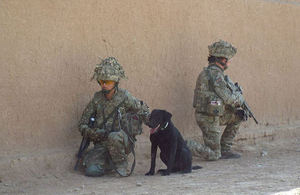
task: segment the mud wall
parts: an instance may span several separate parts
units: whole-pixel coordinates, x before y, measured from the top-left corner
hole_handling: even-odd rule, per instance
[[[77,130],[77,123],[85,106],[99,87],[95,82],[90,82],[94,66],[99,60],[98,56],[116,56],[124,68],[129,79],[121,82],[121,87],[126,88],[137,97],[145,101],[152,108],[161,108],[169,110],[173,115],[174,122],[187,138],[200,133],[194,119],[192,104],[193,91],[197,75],[207,63],[207,45],[219,39],[230,41],[239,49],[232,61],[231,66],[227,72],[233,80],[238,81],[245,90],[245,96],[261,124],[257,126],[251,121],[244,124],[242,128],[251,128],[253,132],[265,125],[291,124],[298,121],[300,116],[299,90],[300,80],[299,56],[300,48],[300,1],[226,0],[123,0],[93,0],[87,1],[47,0],[43,1],[37,0],[24,1],[16,0],[0,0],[0,107],[1,111],[0,118],[0,153],[67,146],[79,142],[79,134]],[[147,129],[140,139],[146,138],[148,134]]]

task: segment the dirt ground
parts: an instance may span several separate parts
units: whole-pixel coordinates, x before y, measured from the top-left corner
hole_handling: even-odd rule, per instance
[[[139,148],[136,168],[134,173],[131,177],[125,178],[121,178],[112,173],[112,174],[99,178],[92,178],[86,177],[81,173],[72,170],[75,160],[73,150],[68,153],[65,151],[54,150],[41,153],[24,154],[17,156],[8,156],[0,158],[0,167],[3,167],[0,174],[0,194],[30,194],[37,195],[41,194],[50,195],[58,194],[65,195],[126,194],[273,194],[277,192],[288,191],[300,187],[300,137],[286,140],[277,140],[263,139],[258,142],[250,144],[243,141],[239,141],[235,144],[234,149],[242,154],[242,158],[238,159],[224,160],[209,162],[200,159],[194,158],[193,165],[202,165],[204,169],[196,170],[189,174],[173,174],[169,176],[144,176],[150,167],[149,154],[144,152]],[[298,193],[288,193],[291,194],[300,194],[300,189],[297,189]],[[157,168],[164,167],[159,162]]]

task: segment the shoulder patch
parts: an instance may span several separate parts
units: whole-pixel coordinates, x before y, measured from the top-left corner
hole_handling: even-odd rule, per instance
[[[216,82],[219,83],[222,81],[222,78],[217,78]]]

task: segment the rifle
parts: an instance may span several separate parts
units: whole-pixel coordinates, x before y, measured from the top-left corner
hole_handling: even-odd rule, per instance
[[[81,157],[82,159],[83,154],[89,146],[90,144],[90,139],[87,135],[83,135],[83,136],[78,152],[76,158],[77,156],[77,160],[76,163],[74,167],[74,170],[77,170],[80,162]],[[93,128],[95,123],[96,112],[90,117],[89,122],[88,124],[89,128]]]
[[[86,136],[83,136],[79,149],[77,155],[77,160],[75,165],[74,170],[77,170],[79,164],[84,152],[88,147],[90,143],[90,139],[85,135]]]
[[[233,83],[229,78],[226,74],[226,76],[224,78],[227,84],[227,87],[233,92],[231,93],[237,92],[241,94],[242,96],[243,92],[243,91],[241,87],[237,82],[233,84]],[[249,106],[246,102],[245,100],[242,106],[241,104],[242,109],[248,113],[249,113],[249,117],[254,119],[252,120],[254,120],[257,125],[258,123],[258,121],[256,119]]]
[[[75,165],[74,170],[77,170],[81,157],[82,159],[83,154],[89,146],[91,140],[90,139],[87,135],[83,135],[82,141],[77,154],[77,161]],[[97,112],[95,111],[91,116],[89,120],[88,127],[91,128],[95,128],[96,118],[96,116]],[[103,124],[105,125],[106,121],[116,112],[114,111],[113,111],[105,118],[104,119],[102,123]],[[125,100],[125,99],[116,107],[118,108]],[[103,111],[103,117],[104,115],[104,109]]]
[[[241,104],[241,106],[243,109],[244,110],[249,113],[249,117],[252,118],[253,118],[253,119],[257,125],[258,123],[258,122],[252,112],[249,106],[245,100],[242,106]],[[242,89],[237,82],[233,85],[235,86],[237,90],[234,90],[240,93],[240,94],[244,94],[243,93]]]
[[[121,120],[122,116],[120,111],[117,106],[117,111],[116,109],[117,115],[118,116],[114,117],[118,119],[119,127],[120,131],[122,129],[124,131],[128,138],[131,143],[130,146],[130,148],[134,158],[134,160],[132,164],[131,169],[129,173],[124,175],[123,173],[119,172],[115,165],[109,152],[108,153],[108,158],[111,165],[116,172],[122,177],[126,177],[130,176],[133,172],[135,167],[136,161],[135,151],[134,150],[135,138],[133,138],[127,130],[126,128],[121,128]]]
[[[247,103],[245,101],[242,106],[242,108],[248,112],[249,113],[249,117],[252,118],[253,118],[253,119],[257,125],[258,123],[258,122],[253,114],[250,109]]]

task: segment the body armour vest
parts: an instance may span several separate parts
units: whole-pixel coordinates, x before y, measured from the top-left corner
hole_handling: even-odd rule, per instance
[[[212,75],[216,72],[220,73],[224,74],[223,73],[220,68],[215,65],[208,65],[210,66],[204,68],[202,72],[199,75],[197,79],[196,86],[194,91],[194,95],[193,106],[196,110],[196,112],[204,113],[204,114],[216,116],[220,116],[224,114],[224,103],[222,99],[215,93],[213,82],[214,84],[214,78]]]

